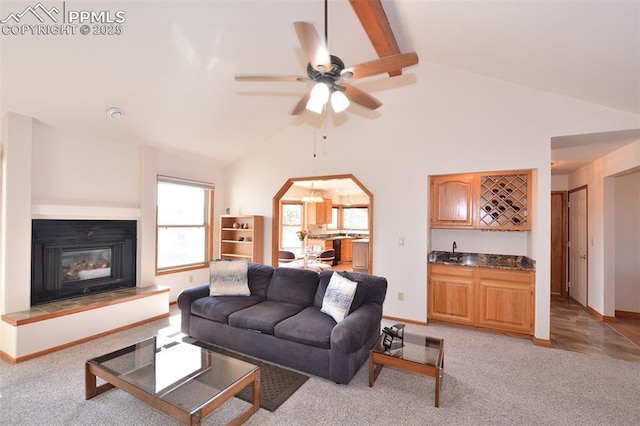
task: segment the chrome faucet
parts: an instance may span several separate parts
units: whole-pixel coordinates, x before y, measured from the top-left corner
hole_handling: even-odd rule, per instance
[[[454,258],[455,258],[455,251],[457,247],[457,245],[455,241],[453,243],[452,249],[452,253],[451,257]]]

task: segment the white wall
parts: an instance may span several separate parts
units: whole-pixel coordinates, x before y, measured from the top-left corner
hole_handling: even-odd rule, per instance
[[[452,242],[456,241],[457,251],[461,252],[518,255],[528,255],[528,251],[527,242],[530,237],[530,232],[507,232],[501,233],[500,238],[487,238],[487,231],[477,230],[463,230],[433,229],[431,232],[431,244],[432,250],[443,251],[452,251]]]
[[[551,178],[551,190],[554,191],[568,191],[569,189],[569,176],[567,175],[552,175]]]
[[[632,173],[621,176],[615,178],[615,309],[622,311],[640,313],[640,170]]]
[[[3,198],[0,204],[1,251],[3,255],[0,261],[0,314],[21,310],[29,308],[31,255],[31,190],[31,165],[33,121],[30,117],[11,113],[7,113],[3,116],[2,135],[2,181],[3,185],[2,194]]]
[[[16,358],[107,330],[169,313],[167,301],[174,301],[179,291],[196,283],[207,281],[208,267],[186,274],[172,274],[155,277],[155,261],[156,175],[161,174],[213,183],[219,186],[214,201],[216,218],[222,212],[224,195],[223,167],[201,158],[166,152],[153,148],[63,134],[29,117],[8,113],[3,116],[2,131],[2,201],[0,205],[0,314],[17,312],[30,309],[31,218],[132,219],[138,220],[138,288],[156,284],[169,287],[170,293],[81,314],[89,321],[75,321],[71,317],[35,323],[19,329],[4,322],[0,323],[0,350],[9,356]],[[104,318],[112,310],[118,314],[115,318]],[[73,320],[74,327],[67,326]],[[41,338],[44,333],[50,338]]]
[[[103,219],[125,217],[138,220],[138,286],[142,287],[156,284],[170,287],[170,300],[174,300],[180,290],[194,283],[207,281],[207,268],[187,274],[172,274],[155,277],[155,236],[156,176],[160,174],[208,182],[216,184],[214,204],[216,218],[222,213],[224,204],[224,171],[222,166],[202,158],[145,147],[105,140],[95,140],[61,133],[35,120],[31,128],[31,118],[9,113],[3,127],[8,146],[3,141],[3,182],[7,188],[3,193],[12,198],[3,207],[3,229],[11,229],[11,235],[21,232],[17,237],[11,237],[11,250],[6,250],[0,260],[7,265],[16,265],[15,270],[11,267],[2,269],[3,282],[11,281],[11,286],[0,287],[0,299],[3,303],[3,313],[30,309],[30,232],[32,212],[40,218],[98,218]],[[30,126],[23,131],[26,121]],[[8,242],[9,234],[2,240]],[[24,230],[18,225],[25,223]]]
[[[547,340],[549,331],[550,183],[550,140],[553,136],[629,128],[637,122],[636,116],[435,65],[423,62],[415,68],[417,82],[375,94],[385,103],[378,113],[367,113],[354,107],[339,116],[332,116],[327,125],[328,140],[318,142],[318,157],[313,159],[313,129],[303,118],[277,137],[263,142],[263,148],[228,168],[228,203],[234,213],[260,214],[272,218],[271,200],[286,179],[292,177],[351,173],[372,191],[374,198],[373,273],[385,276],[390,284],[383,314],[422,322],[426,320],[426,261],[429,244],[427,233],[427,201],[428,175],[440,174],[525,169],[535,169],[533,229],[525,242],[504,241],[513,237],[502,233],[486,233],[487,246],[516,246],[537,261],[536,319],[535,336]],[[269,226],[265,233],[265,262],[270,262],[271,230]],[[395,300],[398,292],[404,292],[404,301]],[[475,237],[470,237],[469,246],[476,247]],[[399,237],[405,238],[404,246],[397,245]]]
[[[588,192],[588,236],[589,240],[588,267],[588,306],[604,316],[615,316],[615,294],[616,246],[615,241],[616,229],[615,176],[640,167],[640,141],[636,141],[609,154],[573,172],[569,177],[569,187],[573,189],[587,184]]]

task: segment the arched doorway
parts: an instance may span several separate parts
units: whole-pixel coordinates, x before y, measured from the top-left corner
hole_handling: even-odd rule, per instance
[[[367,256],[367,272],[372,273],[373,233],[373,194],[356,178],[351,174],[345,174],[341,175],[316,176],[289,178],[283,185],[274,197],[273,202],[272,241],[272,264],[274,267],[278,265],[278,252],[281,246],[281,207],[282,201],[290,190],[295,186],[313,183],[315,185],[314,189],[321,191],[327,188],[332,188],[337,182],[344,181],[361,192],[367,201],[368,213],[368,230],[369,248]],[[340,198],[336,205],[341,206],[346,206],[350,199],[350,194],[347,193],[345,202],[345,194],[337,194],[333,195]],[[338,234],[345,231],[343,229],[339,229],[332,231]]]

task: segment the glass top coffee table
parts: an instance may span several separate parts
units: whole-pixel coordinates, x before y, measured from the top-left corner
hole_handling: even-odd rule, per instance
[[[252,406],[234,418],[230,424],[241,424],[260,408],[260,370],[257,366],[190,344],[156,336],[122,349],[87,361],[85,365],[85,391],[87,400],[112,388],[117,387],[186,424],[196,425],[200,424],[201,419],[237,394],[248,385],[253,385]],[[103,379],[106,383],[96,387],[96,377]]]
[[[444,366],[444,339],[406,334],[404,334],[401,347],[398,343],[398,339],[394,339],[394,344],[390,349],[386,349],[383,344],[384,334],[382,334],[370,352],[369,361],[369,387],[373,386],[382,369],[385,365],[396,369],[428,376],[435,378],[435,407],[439,407],[440,392]]]

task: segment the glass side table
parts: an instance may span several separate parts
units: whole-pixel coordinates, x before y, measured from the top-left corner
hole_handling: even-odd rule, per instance
[[[383,367],[387,366],[408,372],[429,376],[435,378],[435,407],[439,407],[440,392],[444,369],[444,339],[414,335],[406,333],[404,337],[402,347],[386,350],[383,345],[384,334],[381,335],[370,352],[369,361],[369,387],[373,386]]]

